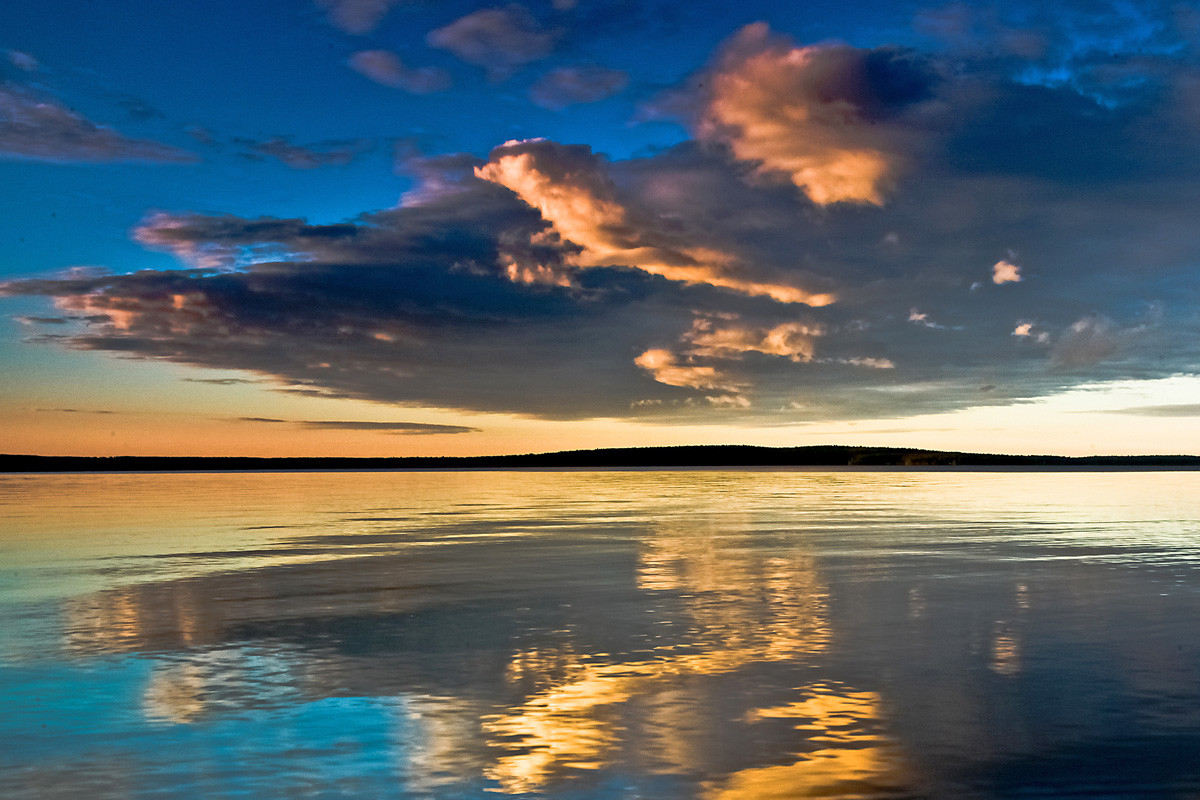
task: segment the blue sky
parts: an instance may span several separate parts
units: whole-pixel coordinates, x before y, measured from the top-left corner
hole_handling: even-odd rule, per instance
[[[581,0],[499,5],[407,0],[305,0],[191,4],[53,2],[0,7],[0,312],[0,412],[10,452],[346,454],[467,453],[645,443],[834,441],[1033,452],[1195,452],[1200,314],[1195,191],[1200,158],[1200,15],[1188,3],[1084,2],[1060,4],[688,3]]]

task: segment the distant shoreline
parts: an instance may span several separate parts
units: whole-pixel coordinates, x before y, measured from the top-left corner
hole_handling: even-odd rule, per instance
[[[735,445],[701,445],[672,447],[619,448],[489,456],[362,458],[326,457],[257,458],[253,457],[49,456],[0,454],[0,473],[107,472],[240,472],[546,469],[653,469],[798,468],[920,469],[935,468],[1062,470],[1200,470],[1200,456],[1182,455],[1108,456],[1073,457],[1044,455],[1027,456],[896,448],[823,445],[799,447],[770,447]]]

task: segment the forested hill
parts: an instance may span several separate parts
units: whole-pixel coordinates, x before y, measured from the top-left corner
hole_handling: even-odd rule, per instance
[[[698,446],[627,448],[565,451],[545,453],[466,457],[326,458],[316,457],[278,458],[227,457],[148,457],[144,456],[76,457],[21,455],[0,455],[0,472],[211,471],[378,470],[435,469],[600,468],[827,467],[1052,467],[1063,468],[1200,469],[1200,456],[1097,456],[1085,457],[1000,455],[898,448],[844,446],[769,447],[732,445],[702,445]]]

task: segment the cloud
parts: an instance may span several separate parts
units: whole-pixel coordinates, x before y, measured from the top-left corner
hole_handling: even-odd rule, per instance
[[[566,255],[565,262],[574,267],[624,266],[688,284],[707,284],[754,296],[765,296],[784,303],[801,303],[813,306],[827,305],[835,300],[833,294],[808,291],[797,286],[753,276],[730,253],[691,244],[687,237],[671,231],[648,214],[641,214],[622,203],[614,183],[604,174],[599,161],[587,147],[561,145],[543,139],[523,142],[511,142],[494,150],[487,164],[474,170],[478,177],[505,187],[538,210],[562,239],[579,249]]]
[[[108,415],[118,413],[110,410],[77,409],[73,408],[39,408],[35,410],[40,413],[76,413],[89,414]]]
[[[735,378],[730,371],[731,362],[740,361],[751,353],[782,357],[794,362],[807,362],[813,360],[814,340],[823,333],[819,326],[798,322],[788,322],[769,328],[749,326],[741,323],[735,315],[724,314],[716,317],[698,316],[693,322],[691,329],[683,335],[677,351],[659,348],[647,350],[634,359],[634,363],[649,373],[657,382],[670,386],[726,392],[720,398],[706,397],[709,403],[723,407],[747,408],[752,404],[743,394],[752,384],[742,379]]]
[[[239,421],[266,423],[288,424],[310,429],[331,430],[351,430],[374,431],[405,435],[431,435],[473,433],[480,431],[475,427],[426,423],[362,421],[296,420],[250,417],[240,417]]]
[[[364,35],[374,30],[394,5],[404,0],[316,0],[317,4],[326,9],[330,21],[334,26],[347,33],[355,35]]]
[[[911,308],[907,317],[908,321],[920,326],[940,330],[948,330],[947,326],[935,322],[930,319],[928,313],[919,311],[917,308]]]
[[[262,380],[237,378],[182,378],[181,380],[187,382],[198,383],[222,386],[256,384],[262,383]]]
[[[801,322],[787,322],[768,328],[749,326],[735,322],[719,322],[711,318],[700,317],[694,321],[692,329],[684,337],[691,355],[729,359],[739,359],[749,352],[784,357],[794,362],[804,362],[813,360],[816,339],[824,334],[822,326]]]
[[[503,80],[519,67],[548,56],[553,48],[558,35],[554,32],[541,29],[528,13],[520,6],[513,5],[505,8],[493,8],[476,11],[428,34],[427,41],[430,46],[448,50],[465,62],[483,67],[493,80]]]
[[[249,220],[233,216],[207,216],[153,212],[137,225],[132,232],[134,240],[148,247],[169,252],[190,266],[204,270],[225,270],[244,264],[286,254],[286,242],[302,251],[319,248],[322,241],[356,233],[358,229],[351,225],[311,226],[299,219],[264,218]]]
[[[275,159],[293,169],[306,170],[329,166],[345,166],[370,149],[373,144],[368,140],[339,140],[303,145],[292,144],[286,137],[275,137],[261,141],[239,139],[234,141],[247,148],[247,155],[252,158],[267,157]]]
[[[1107,409],[1089,412],[1094,413],[1124,414],[1138,416],[1175,418],[1176,417],[1200,417],[1200,404],[1173,404],[1165,405],[1139,406],[1115,409]]]
[[[51,317],[24,315],[18,315],[13,317],[14,320],[24,325],[65,325],[70,323],[71,318],[62,316]]]
[[[993,270],[992,279],[994,284],[1001,284],[1021,281],[1020,267],[1002,259],[993,266]]]
[[[656,348],[646,351],[634,359],[634,363],[651,374],[655,381],[670,386],[733,392],[738,392],[745,388],[744,384],[734,381],[711,366],[682,363],[674,353],[666,349]]]
[[[4,52],[10,64],[19,69],[26,72],[35,72],[40,69],[40,65],[36,58],[29,54],[21,51],[12,50],[8,50]]]
[[[414,94],[429,94],[447,90],[452,84],[452,79],[446,70],[436,67],[411,68],[403,64],[395,54],[386,50],[368,50],[355,52],[347,62],[351,68],[368,78],[384,86],[401,89]]]
[[[934,79],[930,69],[911,52],[894,49],[863,50],[835,44],[799,46],[771,33],[765,23],[747,25],[725,45],[716,63],[705,75],[693,101],[693,126],[701,139],[727,144],[736,158],[756,165],[760,176],[784,176],[820,206],[840,202],[880,204],[907,163],[911,134],[905,130],[904,119],[931,96]]]
[[[628,85],[629,77],[625,71],[595,66],[557,68],[549,72],[536,82],[529,90],[530,99],[537,105],[550,109],[559,110],[575,104],[599,102],[620,92]]]
[[[770,424],[803,420],[894,417],[1016,402],[1088,383],[1200,373],[1200,284],[1193,198],[1200,175],[1200,130],[1176,87],[1195,71],[1187,55],[1159,54],[1139,96],[1104,96],[1074,81],[1027,83],[1017,56],[944,50],[927,54],[790,43],[757,28],[727,46],[681,91],[688,101],[676,109],[696,138],[630,158],[610,159],[585,146],[537,140],[504,144],[485,157],[461,153],[419,154],[408,144],[398,148],[395,167],[417,182],[394,207],[364,211],[344,223],[162,211],[149,213],[133,233],[144,246],[177,255],[181,268],[133,272],[76,270],[4,284],[0,294],[41,297],[58,308],[27,329],[31,342],[244,373],[280,392],[559,419],[620,418],[693,423],[719,407],[722,420]],[[969,291],[1007,246],[1042,265],[1017,291]],[[839,189],[826,167],[859,150],[882,154],[880,177]],[[713,76],[746,79],[764,77],[741,98]],[[736,110],[749,127],[718,122]]]
[[[149,140],[129,138],[110,128],[95,124],[50,98],[23,87],[8,83],[0,83],[0,159],[69,163],[135,162],[178,164],[192,163],[198,160],[194,154],[172,146]]]
[[[1011,336],[1031,338],[1040,344],[1045,344],[1049,342],[1050,338],[1050,334],[1045,331],[1040,331],[1036,329],[1035,323],[1025,321],[1018,323],[1012,332]]]
[[[1059,339],[1051,352],[1050,359],[1053,366],[1061,368],[1074,368],[1091,366],[1114,356],[1118,349],[1118,334],[1112,322],[1106,318],[1093,315],[1080,319],[1073,323]]]

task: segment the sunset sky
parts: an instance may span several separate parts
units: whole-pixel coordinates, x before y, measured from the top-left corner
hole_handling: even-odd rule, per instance
[[[874,444],[1021,453],[1200,453],[1200,9],[1175,2],[966,3],[547,0],[491,5],[449,0],[110,0],[14,0],[0,8],[0,452],[93,455],[461,455],[658,444]]]

